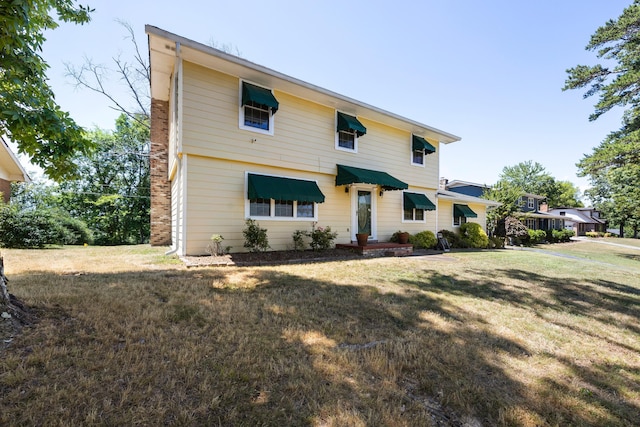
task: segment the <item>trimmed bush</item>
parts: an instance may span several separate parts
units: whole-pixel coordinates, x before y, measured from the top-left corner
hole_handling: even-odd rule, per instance
[[[337,236],[337,232],[332,232],[330,225],[325,228],[322,227],[314,228],[310,234],[311,240],[310,244],[311,248],[315,251],[322,250],[327,250],[333,246],[333,242]]]
[[[260,228],[258,223],[251,219],[247,219],[245,223],[247,225],[243,231],[243,235],[245,239],[244,247],[249,249],[251,253],[252,252],[263,252],[270,248],[268,241],[267,233],[267,229]]]
[[[425,230],[409,237],[409,242],[414,245],[415,248],[422,248],[427,249],[434,248],[437,243],[437,239],[434,233],[428,230]]]
[[[448,242],[451,248],[467,248],[466,242],[462,238],[462,236],[452,231],[443,229],[439,231],[442,235]]]
[[[545,241],[547,236],[547,232],[544,230],[534,230],[530,229],[528,230],[529,238],[529,244],[534,245],[532,244],[537,244],[541,243]]]
[[[60,213],[48,210],[21,211],[12,206],[2,205],[0,209],[0,246],[11,248],[42,248],[48,245],[81,244],[92,242],[91,234],[85,223],[81,221]]]
[[[476,223],[468,222],[469,223],[462,224],[460,228],[460,233],[464,242],[467,247],[474,248],[487,248],[489,244],[489,240],[487,235],[482,226]]]

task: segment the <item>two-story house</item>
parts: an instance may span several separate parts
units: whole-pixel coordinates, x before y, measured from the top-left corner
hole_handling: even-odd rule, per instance
[[[564,227],[574,231],[576,236],[584,236],[588,232],[607,232],[607,227],[606,220],[602,219],[599,211],[592,207],[580,208],[559,207],[557,208],[549,209],[549,213],[560,216],[564,218]]]
[[[564,217],[548,212],[548,207],[545,201],[546,197],[534,194],[526,193],[520,197],[518,203],[520,207],[520,212],[516,215],[524,224],[528,228],[534,230],[560,230],[564,228]]]
[[[452,134],[333,92],[152,26],[147,26],[151,74],[151,244],[170,245],[175,253],[182,255],[203,254],[212,234],[221,234],[233,252],[243,251],[245,219],[254,219],[267,231],[271,248],[277,250],[290,248],[294,231],[329,226],[338,233],[336,243],[352,243],[358,233],[367,233],[371,241],[386,241],[398,230],[416,233],[425,230],[453,229],[456,213],[484,225],[486,205],[479,199],[469,199],[476,205],[459,208],[443,199],[446,208],[440,209],[438,195],[440,146],[461,140]]]
[[[31,182],[30,178],[11,149],[3,136],[0,136],[0,193],[2,196],[2,200],[6,203],[10,202],[11,192],[11,182]]]

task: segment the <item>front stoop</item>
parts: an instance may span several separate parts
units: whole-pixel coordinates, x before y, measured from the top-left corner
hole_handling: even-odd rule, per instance
[[[351,243],[349,244],[336,244],[336,248],[341,249],[348,249],[363,256],[388,256],[392,257],[405,256],[410,256],[413,252],[413,244],[381,243],[370,243],[365,246],[360,246],[356,243]]]

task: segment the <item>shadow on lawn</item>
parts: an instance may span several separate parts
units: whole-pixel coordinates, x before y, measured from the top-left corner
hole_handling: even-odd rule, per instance
[[[233,425],[279,425],[344,424],[423,425],[436,421],[446,425],[462,425],[461,413],[478,419],[484,424],[629,424],[640,407],[616,397],[617,390],[633,381],[618,372],[638,374],[636,367],[621,364],[584,368],[569,360],[556,358],[586,385],[581,395],[550,377],[540,386],[543,392],[532,394],[526,379],[515,378],[504,369],[504,357],[527,362],[531,351],[518,343],[481,327],[485,320],[447,304],[438,294],[444,293],[504,302],[532,310],[566,310],[605,322],[590,306],[638,318],[637,291],[622,285],[602,280],[585,286],[581,283],[507,269],[498,270],[484,280],[471,282],[440,274],[428,274],[405,283],[409,287],[402,293],[382,293],[372,286],[342,285],[269,269],[211,269],[198,270],[68,276],[64,295],[52,288],[47,300],[51,306],[51,319],[57,321],[62,307],[74,325],[52,344],[72,360],[80,350],[88,365],[99,364],[101,370],[76,372],[68,366],[38,370],[39,382],[54,382],[66,374],[69,384],[29,391],[28,381],[7,387],[0,384],[4,396],[0,412],[12,417],[29,401],[54,393],[53,399],[73,400],[77,388],[93,398],[95,408],[78,405],[67,415],[56,414],[57,421],[82,423],[90,409],[102,414],[100,422],[117,424],[134,415],[150,423],[181,423]],[[114,304],[104,292],[121,291],[124,298],[111,308],[119,315],[92,321],[84,314],[92,304]],[[498,278],[507,277],[538,283],[552,294],[552,298],[538,298],[526,288],[505,287]],[[129,365],[138,348],[143,346],[147,377],[140,379]],[[21,281],[51,283],[53,274],[35,273],[13,279],[17,288]],[[575,411],[575,400],[605,408],[599,417]],[[547,405],[544,394],[559,390],[574,399]],[[134,397],[139,400],[128,403],[127,412],[109,404]],[[129,378],[126,386],[108,387],[119,378]],[[154,348],[155,342],[175,342],[173,347]],[[29,344],[31,353],[50,350]],[[113,365],[104,365],[105,354],[114,360]],[[46,318],[47,304],[37,309]],[[95,383],[86,379],[95,374]],[[191,380],[191,371],[199,374]]]

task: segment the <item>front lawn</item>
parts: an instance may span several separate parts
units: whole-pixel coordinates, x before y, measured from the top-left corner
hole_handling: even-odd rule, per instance
[[[640,260],[608,265],[529,251],[512,250],[452,253],[443,256],[365,259],[274,267],[188,269],[162,254],[162,249],[137,246],[116,248],[82,247],[35,251],[3,250],[10,291],[30,307],[39,321],[14,338],[0,354],[0,424],[123,425],[142,424],[371,426],[460,425],[464,422],[477,425],[635,425],[640,407]],[[598,245],[593,251],[608,251],[607,245]]]

